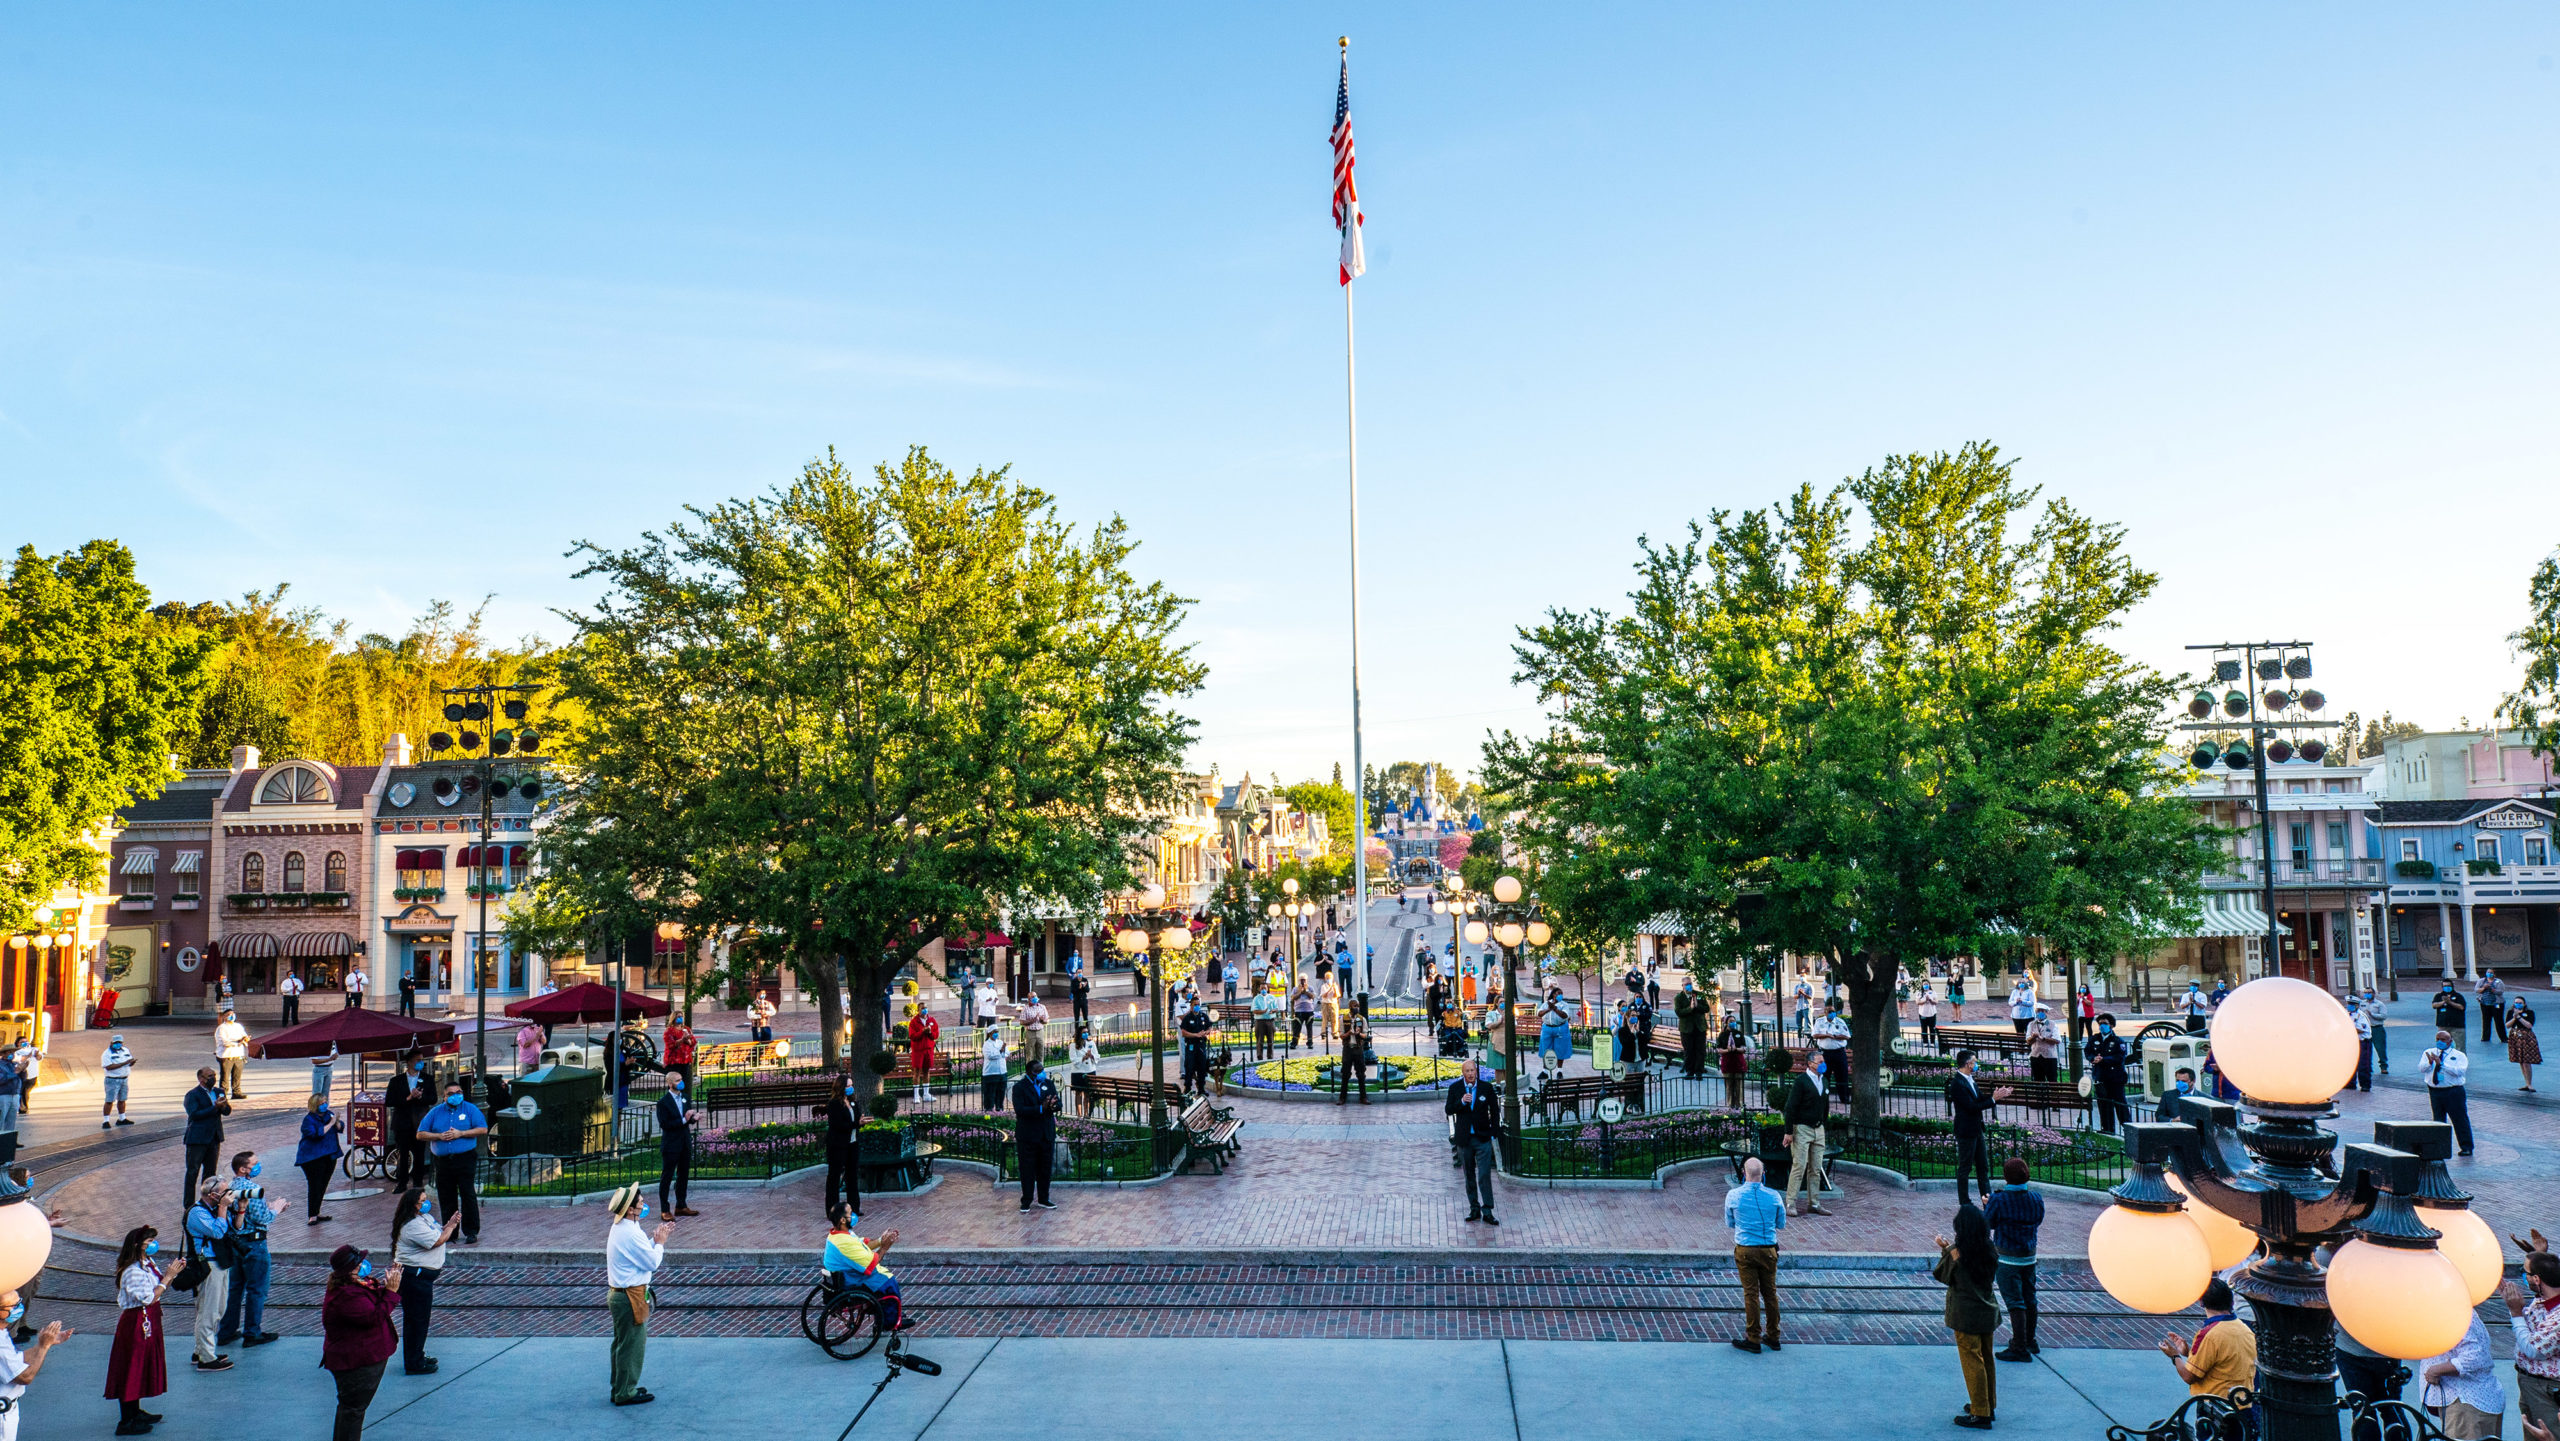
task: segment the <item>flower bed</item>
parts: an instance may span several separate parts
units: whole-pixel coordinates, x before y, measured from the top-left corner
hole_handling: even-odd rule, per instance
[[[1313,1056],[1245,1063],[1237,1068],[1232,1081],[1242,1089],[1302,1092],[1333,1090],[1337,1082],[1337,1062],[1331,1057]],[[1417,1056],[1384,1056],[1371,1082],[1375,1088],[1388,1091],[1435,1089],[1459,1077],[1462,1060]]]
[[[1673,1163],[1726,1156],[1728,1144],[1743,1142],[1762,1154],[1775,1154],[1780,1123],[1775,1112],[1700,1109],[1635,1116],[1609,1127],[1595,1122],[1523,1128],[1516,1173],[1526,1176],[1640,1180]],[[1994,1123],[1986,1128],[1986,1150],[1995,1169],[2011,1155],[2025,1159],[2039,1182],[2098,1190],[2110,1188],[2125,1179],[2125,1160],[2120,1141],[2103,1133]],[[1876,1165],[1915,1179],[1942,1179],[1955,1174],[1956,1152],[1951,1122],[1939,1118],[1885,1115],[1870,1136],[1854,1134],[1843,1117],[1835,1116],[1827,1134],[1842,1161]]]
[[[1148,1127],[1060,1115],[1056,1120],[1057,1136],[1066,1154],[1052,1177],[1060,1181],[1099,1181],[1143,1179],[1162,1172],[1155,1166],[1152,1134]],[[1003,1178],[1019,1176],[1014,1123],[1010,1116],[954,1116],[919,1116],[913,1125],[918,1141],[941,1144],[945,1158],[973,1161],[995,1166]]]

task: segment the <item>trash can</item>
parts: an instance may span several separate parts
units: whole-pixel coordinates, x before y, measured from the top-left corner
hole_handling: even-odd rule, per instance
[[[493,1154],[501,1159],[523,1155],[580,1156],[613,1150],[612,1112],[605,1096],[603,1071],[554,1065],[527,1072],[510,1086],[511,1104],[496,1114]]]

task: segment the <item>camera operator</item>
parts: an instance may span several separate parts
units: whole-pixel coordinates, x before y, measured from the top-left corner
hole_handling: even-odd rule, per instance
[[[242,1150],[231,1158],[230,1194],[235,1208],[232,1230],[236,1254],[216,1347],[238,1343],[245,1347],[255,1347],[279,1339],[263,1330],[263,1315],[268,1293],[271,1261],[268,1239],[274,1215],[260,1180],[263,1168],[254,1151]]]

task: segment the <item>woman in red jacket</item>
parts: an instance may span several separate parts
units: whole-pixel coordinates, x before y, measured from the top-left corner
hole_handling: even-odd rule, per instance
[[[914,1095],[917,1100],[933,1100],[929,1085],[939,1033],[938,1023],[921,1005],[911,1003],[909,1007],[908,1031],[910,1046],[910,1068],[916,1083]]]
[[[366,1412],[383,1375],[386,1363],[400,1346],[393,1319],[401,1268],[394,1264],[386,1273],[375,1274],[365,1250],[342,1244],[330,1257],[330,1272],[321,1309],[324,1337],[320,1364],[336,1378],[337,1396],[333,1441],[361,1441]]]

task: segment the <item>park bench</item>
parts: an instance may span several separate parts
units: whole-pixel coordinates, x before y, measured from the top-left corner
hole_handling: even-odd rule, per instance
[[[1969,1049],[1983,1057],[2026,1057],[2031,1043],[2010,1025],[1996,1026],[1939,1026],[1935,1034],[1940,1052],[1952,1055],[1956,1050]]]
[[[1186,1142],[1186,1153],[1181,1169],[1186,1170],[1197,1160],[1206,1159],[1212,1166],[1213,1174],[1222,1174],[1224,1162],[1234,1157],[1240,1149],[1239,1134],[1242,1122],[1228,1109],[1213,1107],[1206,1097],[1199,1097],[1183,1110],[1180,1120]]]
[[[1116,1114],[1134,1113],[1144,1116],[1157,1095],[1153,1083],[1147,1079],[1091,1073],[1080,1078],[1081,1088],[1095,1107],[1111,1106]],[[1169,1080],[1163,1088],[1162,1097],[1169,1108],[1181,1105],[1181,1092]]]
[[[2089,1099],[2081,1095],[2076,1084],[2065,1080],[2044,1081],[1997,1079],[1992,1084],[1997,1087],[2004,1087],[2013,1093],[1999,1106],[2029,1111],[2045,1118],[2054,1112],[2079,1112],[2089,1108]]]
[[[1602,1099],[1612,1096],[1622,1099],[1630,1111],[1641,1111],[1644,1102],[1645,1080],[1640,1074],[1621,1078],[1602,1076],[1553,1077],[1538,1088],[1531,1104],[1551,1121],[1569,1110],[1578,1120],[1588,1111],[1593,1111]]]

